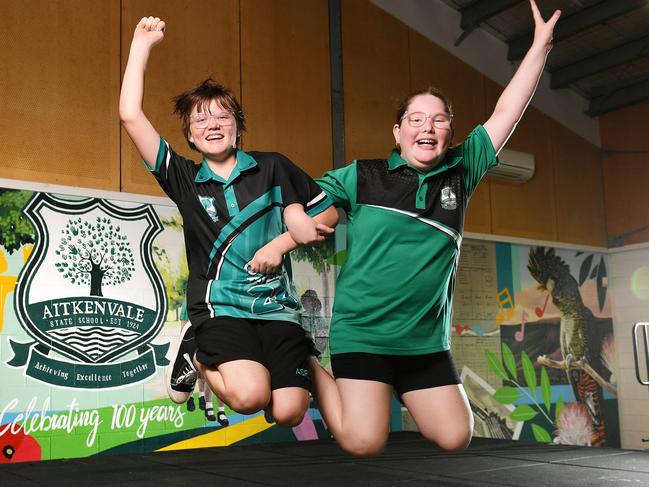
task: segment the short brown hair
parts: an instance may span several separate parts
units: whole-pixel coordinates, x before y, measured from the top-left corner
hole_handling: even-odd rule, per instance
[[[225,109],[234,115],[237,131],[237,137],[246,130],[245,125],[245,118],[240,103],[234,95],[228,88],[209,77],[196,87],[174,97],[174,113],[179,115],[182,121],[182,129],[185,137],[190,148],[194,150],[198,150],[193,143],[189,142],[190,128],[190,116],[194,108],[198,106],[201,111],[209,112],[209,105],[213,99]]]

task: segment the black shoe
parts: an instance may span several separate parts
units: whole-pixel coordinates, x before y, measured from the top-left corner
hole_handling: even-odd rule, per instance
[[[214,414],[213,408],[209,407],[205,409],[205,417],[210,421],[216,421],[217,419],[215,415]]]
[[[165,385],[169,396],[172,401],[178,404],[185,403],[193,392],[198,377],[198,373],[194,366],[192,361],[195,351],[194,329],[189,322],[182,329],[180,339],[173,345],[172,359],[165,370]]]
[[[225,411],[218,411],[216,418],[220,424],[221,426],[225,427],[229,425],[229,421],[227,417],[224,412]]]
[[[199,408],[204,411],[205,411],[206,407],[206,403],[205,398],[204,396],[200,396],[199,399]]]
[[[195,404],[194,399],[191,395],[187,401],[186,406],[188,411],[193,412],[195,409]]]
[[[270,404],[267,409],[264,410],[264,418],[267,423],[271,424],[275,423],[275,421],[272,415]]]

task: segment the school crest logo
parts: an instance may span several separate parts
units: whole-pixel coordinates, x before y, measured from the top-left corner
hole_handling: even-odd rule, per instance
[[[25,367],[25,374],[40,381],[59,386],[83,389],[101,389],[121,387],[144,381],[155,373],[157,367],[166,365],[165,355],[169,345],[153,345],[149,342],[158,335],[166,318],[167,302],[163,281],[152,260],[152,241],[163,228],[151,205],[121,207],[109,201],[92,198],[69,200],[37,192],[22,211],[35,227],[36,242],[32,253],[19,278],[15,292],[15,309],[21,325],[34,341],[25,343],[9,340],[15,355],[7,364],[14,367]]]
[[[450,186],[445,186],[441,191],[441,205],[443,209],[450,210],[455,210],[457,207],[457,199],[455,194]]]
[[[208,214],[212,221],[217,222],[218,220],[218,215],[216,209],[214,205],[214,198],[210,197],[202,196],[199,195],[199,200],[201,204]]]

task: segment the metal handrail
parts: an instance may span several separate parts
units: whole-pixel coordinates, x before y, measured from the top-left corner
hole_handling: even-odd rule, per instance
[[[633,344],[635,368],[637,380],[644,385],[649,385],[649,322],[636,322],[633,328]],[[637,329],[642,328],[644,339],[644,349],[646,370],[648,375],[647,379],[645,380],[641,377],[638,353],[639,343]]]

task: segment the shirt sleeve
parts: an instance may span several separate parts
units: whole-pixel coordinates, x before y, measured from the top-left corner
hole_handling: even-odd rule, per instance
[[[462,162],[465,187],[469,196],[472,194],[476,187],[488,170],[498,164],[498,160],[491,141],[488,134],[482,125],[478,125],[469,135],[460,147],[463,158]]]
[[[332,205],[332,201],[308,174],[283,155],[278,154],[280,163],[279,167],[280,171],[276,171],[276,177],[278,177],[282,195],[282,199],[284,207],[296,203],[303,205],[306,214],[312,217],[322,212]]]
[[[148,162],[144,161],[146,167],[154,176],[163,190],[175,203],[179,203],[191,188],[192,183],[196,173],[196,166],[194,162],[186,159],[176,153],[173,150],[166,140],[161,137],[158,152],[154,166],[151,166]]]
[[[326,172],[322,177],[316,180],[318,184],[332,200],[335,207],[341,208],[348,212],[355,206],[357,193],[357,165],[355,160],[353,163],[345,167]]]

